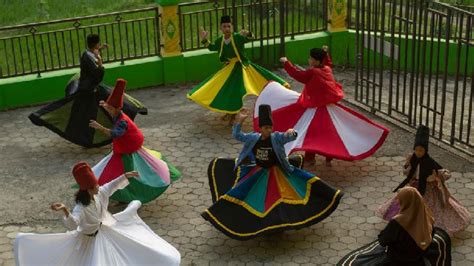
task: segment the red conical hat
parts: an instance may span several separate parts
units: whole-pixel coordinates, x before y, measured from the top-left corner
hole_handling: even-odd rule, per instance
[[[106,102],[107,102],[107,104],[119,109],[122,109],[123,105],[123,99],[125,87],[127,82],[123,79],[117,79],[116,82],[115,86],[112,92],[108,98]]]
[[[85,190],[90,189],[94,187],[98,184],[97,179],[94,174],[90,166],[85,162],[78,162],[73,168],[72,173],[77,183],[78,185],[79,183],[80,190]]]

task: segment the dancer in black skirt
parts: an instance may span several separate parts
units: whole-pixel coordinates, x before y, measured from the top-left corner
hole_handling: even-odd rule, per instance
[[[105,44],[101,46],[99,36],[95,34],[90,34],[87,38],[88,49],[82,55],[80,61],[80,76],[77,75],[72,78],[66,87],[64,98],[54,102],[31,114],[29,118],[35,125],[44,126],[69,141],[87,148],[102,146],[111,143],[112,138],[90,127],[89,128],[89,120],[99,121],[103,126],[113,127],[112,119],[105,110],[98,106],[101,100],[105,101],[111,93],[112,88],[102,83],[104,75],[104,67],[100,54],[100,50],[108,46]],[[125,94],[123,110],[133,121],[137,113],[146,114],[147,110],[139,101]]]

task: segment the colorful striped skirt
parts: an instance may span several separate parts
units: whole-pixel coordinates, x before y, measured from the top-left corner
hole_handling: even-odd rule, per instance
[[[219,71],[196,86],[188,93],[187,97],[206,108],[216,112],[233,114],[238,113],[243,106],[243,98],[247,95],[259,95],[267,83],[272,80],[277,82],[289,88],[288,83],[270,71],[251,62],[247,64],[242,64],[237,58],[233,58]]]
[[[279,165],[268,168],[263,168],[253,165],[239,167],[234,171],[234,160],[224,159],[214,159],[209,166],[209,182],[214,204],[202,213],[202,216],[218,229],[230,237],[239,240],[246,240],[262,235],[286,230],[303,228],[319,222],[326,218],[337,208],[343,193],[327,184],[319,178],[310,173],[298,168],[291,173],[287,173]]]
[[[127,187],[114,193],[111,198],[121,202],[130,202],[134,200],[138,200],[144,203],[150,202],[162,194],[169,186],[173,182],[181,177],[181,173],[171,164],[157,151],[142,148],[135,152],[130,154],[116,154],[111,152],[96,165],[92,169],[95,175],[98,177],[99,185],[105,184],[127,172],[136,171],[140,174],[137,179],[133,178],[129,179],[130,183]]]

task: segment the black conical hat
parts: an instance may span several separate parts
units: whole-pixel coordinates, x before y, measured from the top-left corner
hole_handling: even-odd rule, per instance
[[[423,125],[420,125],[417,129],[417,134],[416,132],[414,147],[419,146],[420,146],[424,147],[426,151],[428,151],[429,139],[429,128]]]
[[[259,108],[259,127],[266,126],[271,126],[273,125],[272,120],[272,111],[270,105],[260,105]]]
[[[231,23],[231,17],[227,15],[223,15],[221,18],[221,24],[226,23]]]

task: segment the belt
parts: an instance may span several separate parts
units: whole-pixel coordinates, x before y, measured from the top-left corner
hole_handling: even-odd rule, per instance
[[[102,221],[99,226],[99,229],[93,233],[91,234],[84,234],[87,236],[91,237],[95,237],[97,235],[102,224]]]

